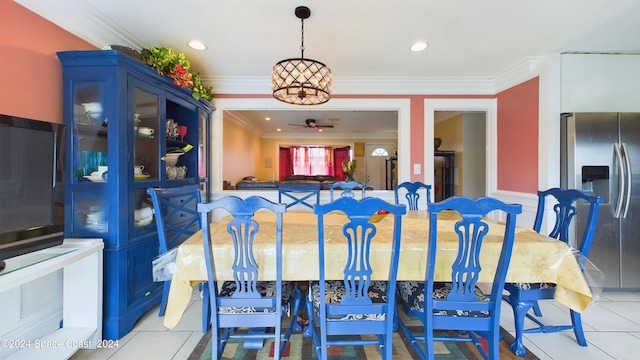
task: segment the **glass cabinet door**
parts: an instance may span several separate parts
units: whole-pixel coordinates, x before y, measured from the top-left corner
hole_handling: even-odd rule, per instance
[[[106,192],[88,191],[77,191],[72,193],[72,201],[74,212],[71,221],[72,231],[77,234],[86,233],[106,233],[109,231],[108,226],[108,204]]]
[[[75,141],[72,145],[73,157],[72,161],[75,174],[72,179],[73,183],[84,182],[104,182],[103,173],[107,171],[108,161],[108,120],[103,99],[103,82],[76,82],[73,86],[73,116],[72,129]]]
[[[150,180],[156,180],[160,177],[159,160],[159,144],[158,139],[160,136],[158,107],[159,103],[158,95],[146,91],[135,86],[134,91],[134,112],[132,121],[134,134],[133,161],[134,161],[132,170],[135,181]]]
[[[200,111],[199,116],[199,121],[198,125],[199,129],[198,154],[198,177],[203,200],[206,202],[210,201],[209,197],[210,191],[210,177],[208,164],[209,160],[209,142],[207,138],[209,133],[208,128],[210,123],[209,118],[209,114],[203,111]]]
[[[134,87],[133,92],[133,149],[133,167],[132,172],[135,185],[134,192],[133,221],[129,221],[136,229],[149,226],[154,222],[152,203],[150,197],[146,192],[147,185],[143,182],[150,180],[158,180],[161,175],[159,155],[159,139],[165,139],[159,124],[159,96],[155,94],[138,87]]]
[[[98,184],[106,182],[108,167],[108,126],[107,105],[105,104],[104,83],[99,81],[89,82],[78,81],[72,84],[72,95],[73,103],[72,108],[73,116],[70,122],[73,140],[70,149],[70,159],[73,172],[70,180],[74,189],[70,198],[71,206],[70,227],[73,234],[83,234],[104,233],[108,232],[107,211],[107,204],[105,194],[105,184]]]

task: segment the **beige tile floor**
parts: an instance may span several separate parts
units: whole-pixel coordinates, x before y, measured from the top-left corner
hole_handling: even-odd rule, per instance
[[[588,346],[584,347],[577,345],[572,331],[550,334],[529,334],[525,336],[525,346],[543,360],[550,359],[554,360],[575,359],[587,360],[592,359],[638,359],[640,349],[640,291],[605,291],[599,300],[588,308],[583,314],[583,320]],[[162,324],[162,319],[157,314],[157,307],[145,314],[137,323],[132,332],[119,340],[118,349],[81,350],[70,359],[76,360],[87,359],[149,359],[160,360],[167,359],[182,360],[187,358],[202,336],[201,327],[201,300],[196,290],[194,295],[188,308],[177,327],[171,330],[166,329]],[[552,324],[561,324],[569,321],[568,311],[562,305],[549,301],[541,304],[545,322]],[[501,323],[504,328],[513,333],[513,318],[510,306],[504,302]]]

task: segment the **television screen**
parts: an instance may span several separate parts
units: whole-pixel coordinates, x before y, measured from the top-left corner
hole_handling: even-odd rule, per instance
[[[64,125],[4,115],[0,115],[0,260],[62,243],[64,222],[64,169],[62,161],[64,157]]]

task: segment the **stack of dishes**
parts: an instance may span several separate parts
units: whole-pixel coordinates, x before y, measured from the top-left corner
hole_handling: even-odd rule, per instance
[[[105,214],[101,207],[97,206],[90,206],[88,214],[87,212],[85,223],[85,227],[90,230],[96,232],[105,232],[107,229],[107,223],[106,219]]]
[[[142,208],[138,209],[135,210],[134,214],[135,226],[138,227],[145,226],[151,224],[153,221],[153,210],[152,208],[147,206],[143,206]]]

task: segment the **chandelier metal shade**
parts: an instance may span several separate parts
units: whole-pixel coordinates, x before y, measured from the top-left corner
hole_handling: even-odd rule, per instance
[[[310,17],[310,9],[304,6],[300,6],[295,9],[295,16],[301,19],[301,57],[286,59],[279,62],[274,66],[272,74],[271,82],[274,98],[283,102],[298,105],[316,105],[326,103],[331,97],[332,78],[331,71],[324,63],[314,60],[304,58],[304,20]]]

